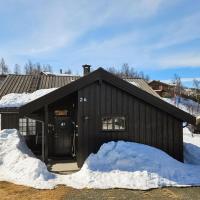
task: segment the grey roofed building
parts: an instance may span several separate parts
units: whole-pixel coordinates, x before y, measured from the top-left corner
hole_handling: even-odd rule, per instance
[[[14,93],[31,93],[37,90],[41,89],[56,88],[61,87],[70,83],[73,81],[77,80],[80,76],[75,76],[67,75],[61,74],[63,75],[51,75],[53,74],[47,75],[43,73],[42,73],[38,75],[8,75],[2,83],[0,87],[0,98],[5,95],[7,94]]]
[[[48,73],[42,73],[38,75],[15,75],[11,74],[4,78],[1,85],[0,86],[0,98],[5,95],[7,94],[14,93],[31,93],[35,91],[40,89],[57,88],[61,87],[70,83],[80,78],[80,76],[64,74],[56,75]],[[143,90],[155,96],[159,97],[159,95],[150,87],[148,85],[143,79],[135,78],[125,78],[123,79]]]

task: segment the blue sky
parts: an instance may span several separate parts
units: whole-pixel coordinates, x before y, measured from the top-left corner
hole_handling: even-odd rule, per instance
[[[191,85],[191,81],[194,77],[200,80],[200,0],[108,0],[95,1],[79,0],[75,1],[59,0],[40,0],[36,1],[32,0],[0,0],[0,57],[4,57],[11,70],[16,62],[23,66],[29,60],[54,66],[54,72],[58,72],[60,68],[71,68],[74,73],[82,73],[81,64],[91,64],[94,69],[98,67],[120,67],[123,63],[127,63],[138,70],[150,75],[151,79],[166,80],[171,80],[176,72],[180,75],[185,85]]]

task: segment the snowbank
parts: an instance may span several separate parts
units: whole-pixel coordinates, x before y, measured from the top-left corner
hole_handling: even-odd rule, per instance
[[[28,148],[21,137],[20,137],[16,129],[6,129],[0,132],[0,181],[7,181],[40,189],[49,189],[54,188],[56,184],[54,180],[55,175],[51,173],[47,170],[46,166],[43,162],[36,158]]]
[[[192,134],[187,127],[183,129],[183,133],[184,147],[184,162],[186,163],[200,165],[200,135],[198,134]]]
[[[97,154],[91,154],[85,162],[81,170],[78,172],[71,175],[58,175],[48,172],[46,166],[39,160],[35,158],[25,144],[23,140],[18,134],[16,130],[12,129],[13,130],[4,130],[0,132],[0,180],[5,181],[9,181],[15,183],[42,189],[52,188],[59,184],[62,184],[76,188],[99,188],[103,189],[110,188],[117,188],[140,189],[145,190],[147,189],[168,186],[178,186],[200,185],[200,167],[196,165],[188,165],[177,161],[162,151],[149,146],[135,143],[119,141],[120,142],[110,142],[103,145],[101,147]]]
[[[70,181],[68,177],[65,181],[66,184],[77,188],[99,188],[103,189],[110,188],[118,188],[139,189],[146,190],[146,189],[162,187],[167,186],[175,186],[200,185],[200,167],[191,165],[184,164],[172,158],[165,153],[155,148],[145,145],[135,143],[119,141],[120,142],[112,142],[104,144],[100,149],[97,154],[91,154],[80,171],[70,176]]]
[[[9,107],[19,107],[32,101],[40,97],[45,95],[50,92],[58,88],[51,88],[49,89],[41,89],[36,91],[32,93],[20,93],[22,94],[15,93],[11,93],[6,95],[1,98],[0,103],[0,108]]]

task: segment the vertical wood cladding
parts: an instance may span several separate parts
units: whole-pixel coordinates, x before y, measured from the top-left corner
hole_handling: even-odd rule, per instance
[[[182,127],[181,121],[151,105],[146,103],[139,99],[107,83],[100,81],[98,81],[78,91],[78,116],[79,131],[78,163],[80,167],[91,152],[96,152],[104,142],[121,140],[130,141],[146,144],[159,148],[166,152],[173,157],[181,161],[183,160],[183,150]],[[126,131],[101,131],[101,116],[126,116]]]
[[[1,127],[2,131],[4,129],[10,129],[14,128],[19,129],[19,117],[18,113],[5,113],[1,114]]]

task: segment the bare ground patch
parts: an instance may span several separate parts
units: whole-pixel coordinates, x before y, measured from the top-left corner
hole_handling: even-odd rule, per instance
[[[171,188],[155,189],[147,191],[116,189],[103,190],[89,189],[78,190],[63,186],[59,186],[53,190],[39,190],[6,182],[0,182],[0,199],[3,200],[34,200],[38,199],[51,200],[58,200],[62,199],[69,200],[67,199],[76,200],[83,200],[87,199],[96,200],[114,200],[121,199],[119,200],[132,199],[138,200],[145,199],[149,200],[154,199],[162,200],[175,199],[195,200],[200,199],[200,187],[176,188]]]

